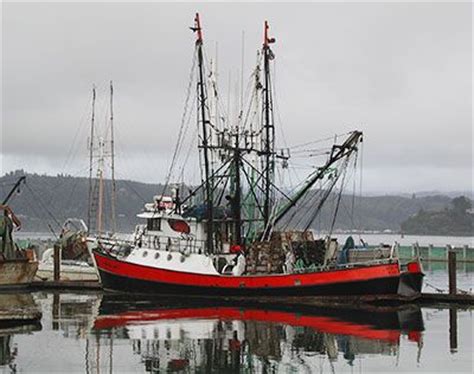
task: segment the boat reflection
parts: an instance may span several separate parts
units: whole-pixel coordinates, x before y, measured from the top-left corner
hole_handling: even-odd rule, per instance
[[[358,355],[372,354],[383,355],[396,355],[402,335],[421,346],[423,323],[421,309],[413,306],[399,310],[393,309],[374,309],[370,310],[329,308],[298,308],[274,305],[264,308],[250,305],[212,304],[206,305],[161,298],[159,302],[151,300],[130,300],[129,296],[104,295],[92,329],[95,333],[113,340],[130,339],[134,353],[139,355],[148,372],[175,371],[185,370],[212,372],[233,371],[260,371],[284,365],[297,370],[302,367],[315,356],[326,358],[333,362],[342,356],[350,365]]]

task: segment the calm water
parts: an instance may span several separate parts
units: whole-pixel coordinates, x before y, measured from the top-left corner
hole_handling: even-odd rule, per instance
[[[40,292],[31,294],[30,302],[39,305],[44,313],[40,324],[13,328],[0,327],[0,373],[18,372],[23,373],[78,372],[87,373],[150,372],[233,372],[258,373],[275,372],[290,373],[431,372],[473,372],[473,309],[448,309],[437,306],[422,308],[411,306],[397,310],[392,308],[367,311],[350,310],[285,308],[276,306],[260,307],[245,305],[192,303],[161,298],[141,299],[99,293],[61,293]],[[446,284],[446,272],[441,269],[427,270],[427,281]],[[472,286],[474,272],[460,272],[461,287]],[[449,331],[450,314],[457,327]]]

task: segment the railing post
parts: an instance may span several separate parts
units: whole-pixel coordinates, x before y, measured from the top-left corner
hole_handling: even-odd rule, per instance
[[[457,288],[456,281],[456,254],[454,251],[450,250],[448,253],[448,262],[449,282],[449,294],[451,295],[455,295],[456,293]]]

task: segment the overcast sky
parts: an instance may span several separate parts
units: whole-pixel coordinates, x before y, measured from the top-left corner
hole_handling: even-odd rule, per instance
[[[470,3],[444,4],[415,3],[215,4],[56,4],[3,4],[2,25],[2,120],[1,173],[20,168],[38,173],[87,175],[87,135],[92,83],[98,86],[98,119],[105,119],[108,81],[114,80],[118,176],[149,182],[163,181],[180,123],[194,45],[194,37],[189,29],[196,11],[201,13],[207,50],[212,56],[217,41],[221,92],[226,94],[229,73],[236,82],[241,64],[242,30],[245,34],[245,76],[249,76],[262,40],[262,23],[267,18],[277,42],[274,46],[278,111],[286,142],[290,145],[358,128],[365,132],[363,189],[367,192],[393,192],[471,190],[473,158],[472,111],[472,9]]]

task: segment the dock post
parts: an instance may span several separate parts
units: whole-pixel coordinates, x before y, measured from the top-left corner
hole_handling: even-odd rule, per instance
[[[449,252],[452,250],[452,246],[448,244],[447,246],[446,244],[446,258],[449,262]]]
[[[448,262],[449,282],[449,294],[451,295],[455,295],[457,287],[456,282],[456,252],[455,252],[451,250],[448,253]]]
[[[434,248],[433,244],[429,244],[428,249],[428,259],[431,260],[433,253],[433,248]]]
[[[467,261],[467,255],[468,249],[468,245],[464,245],[463,248],[463,259],[466,263]]]
[[[451,354],[456,352],[458,347],[457,340],[457,308],[453,306],[449,308],[449,332],[450,346],[450,350]]]
[[[53,249],[54,247],[53,258],[53,278],[55,282],[60,280],[60,271],[61,253],[61,249],[59,244],[55,243]]]

